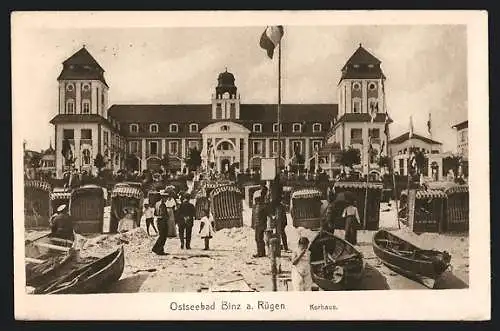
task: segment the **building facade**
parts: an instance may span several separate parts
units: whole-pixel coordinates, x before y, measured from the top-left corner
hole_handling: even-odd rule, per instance
[[[468,160],[468,121],[465,121],[460,123],[453,126],[452,128],[456,129],[457,137],[457,152],[464,160]]]
[[[104,77],[104,70],[84,47],[63,62],[63,69],[58,78],[59,112],[51,121],[55,128],[56,169],[58,177],[71,167],[95,173],[94,161],[98,154],[102,155],[105,162],[105,168],[116,171],[131,165],[138,171],[146,169],[157,170],[161,168],[163,159],[167,159],[168,169],[181,170],[191,149],[200,150],[203,166],[209,165],[218,170],[224,170],[235,163],[241,171],[248,169],[259,170],[262,158],[277,157],[280,149],[280,165],[286,167],[301,162],[306,169],[313,170],[319,167],[329,170],[335,163],[335,159],[327,157],[341,149],[352,147],[361,150],[361,164],[355,168],[363,174],[378,170],[376,159],[371,156],[386,153],[388,144],[385,124],[390,123],[385,107],[384,75],[380,66],[381,62],[360,45],[342,69],[342,77],[337,87],[338,104],[281,104],[281,126],[277,125],[277,104],[248,104],[242,103],[234,75],[226,70],[219,74],[210,102],[206,104],[158,104],[152,105],[130,104],[116,104],[108,107],[108,85]],[[70,163],[62,154],[73,156]],[[280,141],[276,138],[280,129]],[[369,153],[369,144],[374,153]]]
[[[390,151],[395,173],[406,176],[408,173],[409,165],[411,161],[412,150],[418,150],[424,153],[425,159],[425,164],[422,170],[423,175],[434,180],[443,180],[443,159],[451,155],[450,153],[443,153],[442,148],[442,143],[420,135],[413,133],[413,137],[409,138],[409,131],[389,141],[390,143]]]

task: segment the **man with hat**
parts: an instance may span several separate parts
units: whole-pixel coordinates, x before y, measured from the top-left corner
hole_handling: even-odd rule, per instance
[[[182,200],[178,210],[178,217],[176,218],[181,244],[181,249],[184,249],[184,238],[186,246],[185,244],[186,249],[191,249],[190,245],[192,232],[193,223],[196,216],[196,210],[194,205],[189,201],[190,197],[189,193],[184,193],[182,196]]]
[[[168,224],[167,224],[169,216],[168,210],[166,204],[167,196],[163,190],[160,192],[161,196],[161,200],[157,202],[155,210],[155,214],[157,218],[157,223],[159,234],[158,238],[153,247],[151,251],[158,255],[168,255],[164,251],[164,247],[166,242],[168,229]]]
[[[57,214],[51,218],[50,224],[51,226],[51,235],[57,237],[65,239],[73,239],[73,223],[74,221],[72,216],[68,214],[68,209],[66,204],[61,204],[57,209]]]

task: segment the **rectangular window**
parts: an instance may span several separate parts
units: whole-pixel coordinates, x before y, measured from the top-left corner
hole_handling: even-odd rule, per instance
[[[467,130],[466,132],[465,130],[461,132],[460,137],[461,139],[459,140],[463,143],[464,142],[466,142],[467,138]]]
[[[297,123],[294,123],[292,129],[294,133],[301,132],[301,124]]]
[[[261,133],[262,131],[262,124],[258,123],[254,123],[256,124],[253,124],[253,131],[257,133]]]
[[[104,145],[108,145],[109,141],[109,133],[106,131],[104,131],[103,135]]]
[[[402,175],[404,174],[404,161],[405,160],[401,159],[399,161],[399,174]]]
[[[92,139],[92,130],[90,129],[81,129],[81,139]]]
[[[71,100],[69,100],[66,104],[66,113],[69,114],[74,114],[74,102]]]
[[[376,139],[380,138],[380,129],[376,128],[372,129],[369,129],[369,136],[373,138],[377,138]]]
[[[169,153],[172,154],[176,155],[178,152],[178,142],[176,141],[173,141],[169,142]]]
[[[362,129],[353,129],[355,128],[351,129],[351,140],[362,140]]]
[[[137,141],[132,141],[129,143],[130,153],[138,153],[138,147],[139,145]]]
[[[361,113],[361,101],[359,100],[353,100],[353,113]]]
[[[273,132],[278,132],[278,125],[279,124],[275,123],[273,125]],[[284,131],[283,130],[283,126],[284,125],[280,124],[280,132]]]
[[[90,114],[90,102],[88,101],[83,101],[82,106],[82,113],[85,114]]]
[[[152,142],[149,142],[150,152],[151,155],[158,155],[158,142],[154,141],[150,141]]]
[[[64,129],[63,132],[63,139],[74,139],[74,130],[72,129]]]
[[[315,152],[320,150],[322,146],[322,141],[313,141],[312,146],[313,144],[313,151],[315,151]]]
[[[298,153],[302,154],[302,142],[300,141],[293,141],[292,146],[294,154]]]
[[[262,141],[254,141],[253,144],[253,154],[262,154],[263,150],[262,152]]]
[[[189,149],[198,149],[198,141],[189,141],[188,144]]]
[[[273,140],[273,150],[272,148],[273,153],[278,153],[278,148],[279,144],[278,146],[279,141],[275,140],[274,142]],[[283,154],[284,153],[283,142],[282,140],[281,142],[281,154]]]

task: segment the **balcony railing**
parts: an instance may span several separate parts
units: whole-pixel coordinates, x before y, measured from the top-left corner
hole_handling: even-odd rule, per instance
[[[92,146],[92,139],[80,139],[80,146],[82,146],[86,144],[87,144]]]
[[[372,138],[374,137],[371,138],[372,144],[379,144],[381,143],[381,139],[379,138]]]
[[[363,139],[361,138],[351,138],[351,144],[363,144]]]

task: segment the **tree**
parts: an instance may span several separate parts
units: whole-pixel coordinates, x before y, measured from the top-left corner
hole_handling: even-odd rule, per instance
[[[345,149],[341,151],[340,158],[339,162],[344,166],[348,167],[352,169],[353,165],[360,164],[361,162],[361,158],[359,149],[355,149],[355,148],[350,147],[347,149]]]
[[[202,162],[201,153],[197,148],[190,148],[188,156],[185,161],[190,171],[193,171],[200,167]]]
[[[160,162],[160,164],[164,169],[166,174],[168,171],[169,163],[169,159],[168,154],[164,154]]]
[[[99,175],[101,174],[101,170],[106,166],[103,155],[101,153],[97,153],[97,154],[94,160],[94,166],[98,169],[98,173]]]
[[[137,157],[133,154],[127,154],[124,161],[124,164],[127,170],[138,170],[139,168],[139,161]]]
[[[458,170],[461,162],[461,157],[457,156],[453,156],[447,157],[443,159],[443,174],[448,174],[449,170],[453,170],[454,174],[456,175],[458,174]]]

